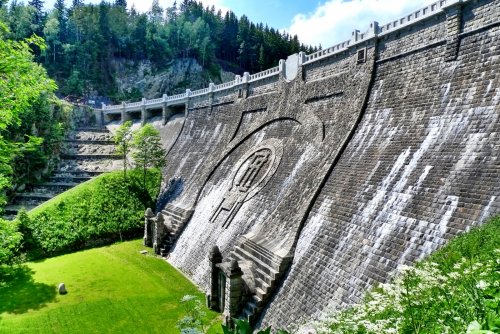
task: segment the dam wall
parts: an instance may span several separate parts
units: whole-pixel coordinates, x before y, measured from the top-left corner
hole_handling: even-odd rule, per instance
[[[265,312],[263,323],[281,327],[319,317],[326,310],[345,306],[360,301],[365,291],[378,282],[385,282],[399,265],[412,263],[424,257],[450,239],[500,212],[500,121],[500,74],[500,29],[499,25],[500,1],[466,3],[462,8],[462,36],[456,50],[456,60],[446,61],[450,51],[445,40],[447,24],[445,13],[420,26],[413,26],[379,39],[374,81],[363,118],[347,148],[330,175],[308,218],[297,245],[291,269],[283,280],[283,284]],[[494,22],[495,26],[476,31]]]
[[[366,32],[353,31],[351,39],[310,55],[301,53],[280,61],[279,67],[252,75],[246,74],[232,82],[150,103],[151,108],[163,105],[163,114],[170,114],[173,107],[183,114],[182,130],[175,135],[164,172],[165,184],[156,210],[162,217],[146,222],[145,240],[207,292],[207,304],[224,313],[225,322],[230,322],[232,317],[244,317],[260,327],[290,328],[320,317],[324,312],[360,301],[364,292],[378,282],[385,282],[400,265],[414,263],[456,236],[500,212],[500,0],[442,0],[382,26],[374,21]],[[135,110],[140,105],[124,106],[102,110],[110,114]],[[142,101],[143,112],[150,102]]]

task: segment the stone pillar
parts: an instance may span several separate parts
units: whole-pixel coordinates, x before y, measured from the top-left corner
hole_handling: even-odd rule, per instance
[[[146,122],[148,118],[148,116],[146,106],[146,98],[143,98],[141,104],[141,125],[144,125]]]
[[[352,34],[351,35],[351,41],[350,45],[352,45],[359,41],[361,39],[361,35],[359,30],[353,30]]]
[[[238,97],[246,99],[247,97],[248,99],[249,91],[249,84],[250,76],[249,72],[244,72],[243,76],[241,78],[241,83],[242,83],[239,88],[239,90]]]
[[[162,125],[165,125],[167,122],[170,116],[169,113],[169,111],[167,103],[167,94],[163,94],[162,111]]]
[[[97,127],[103,127],[104,124],[103,119],[103,110],[101,109],[94,109],[94,113]]]
[[[279,68],[279,76],[281,80],[285,79],[286,75],[286,61],[280,58],[278,66]]]
[[[164,218],[161,212],[159,212],[154,219],[153,238],[153,249],[156,254],[159,254],[160,250],[161,239],[163,235],[164,229]]]
[[[126,103],[124,102],[122,102],[121,120],[121,123],[123,123],[129,120],[130,120],[131,116],[126,112]]]
[[[446,62],[453,61],[457,59],[460,41],[460,37],[462,21],[462,0],[456,0],[448,2],[443,9],[446,14],[446,46],[445,50],[444,59]]]
[[[154,219],[154,215],[153,211],[149,208],[145,211],[145,217],[144,238],[144,246],[147,246],[152,247],[153,229]]]
[[[208,257],[210,265],[210,280],[209,284],[210,288],[206,295],[207,299],[207,307],[217,312],[221,311],[219,301],[220,298],[219,293],[219,276],[220,270],[217,265],[222,262],[222,256],[218,247],[219,246],[214,246],[210,252]]]
[[[186,89],[185,96],[186,94],[186,99],[185,110],[187,111],[191,107],[190,102],[191,91],[190,89]]]
[[[373,37],[377,37],[379,32],[379,23],[376,21],[374,21],[370,23],[368,31],[367,37],[371,38]]]
[[[225,296],[225,303],[223,315],[224,315],[224,324],[231,328],[235,326],[232,319],[238,316],[240,311],[243,294],[243,278],[242,280],[243,273],[236,260],[232,260],[225,272],[226,279]]]

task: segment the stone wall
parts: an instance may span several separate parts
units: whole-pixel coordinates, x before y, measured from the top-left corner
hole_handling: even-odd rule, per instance
[[[279,64],[286,70],[258,82],[239,81],[229,89],[202,97],[188,99],[182,131],[167,157],[166,180],[178,180],[176,193],[167,200],[170,206],[195,211],[170,253],[170,261],[204,289],[208,289],[209,271],[208,255],[213,246],[218,246],[225,260],[247,256],[240,250],[235,256],[235,249],[250,241],[265,255],[277,259],[292,259],[291,265],[269,293],[271,297],[260,319],[260,325],[287,327],[321,315],[328,308],[342,307],[359,300],[365,290],[377,282],[384,282],[400,264],[408,264],[428,254],[457,234],[483,222],[487,217],[500,212],[499,117],[500,26],[499,22],[500,0],[458,2],[397,29],[382,28],[379,38],[354,38],[345,48],[311,61],[296,55]],[[251,258],[245,260],[263,267],[264,258]],[[247,262],[242,268],[253,268]]]
[[[454,236],[482,222],[492,215],[500,213],[500,167],[498,158],[500,154],[500,106],[500,29],[497,27],[463,38],[459,47],[458,60],[446,63],[443,58],[445,44],[387,61],[379,61],[376,66],[376,76],[364,117],[347,149],[330,175],[308,218],[298,242],[292,266],[282,286],[264,316],[263,323],[283,327],[295,322],[299,324],[319,315],[327,309],[341,307],[360,300],[367,288],[378,282],[384,282],[399,265],[412,263],[430,253]],[[418,41],[413,47],[420,48],[426,39],[415,39],[415,30],[395,39],[380,40],[381,60],[395,53],[386,44],[404,43]],[[493,13],[499,13],[499,1],[483,3]],[[484,12],[469,5],[464,12]],[[433,30],[443,23],[433,22]],[[485,23],[489,22],[490,17],[483,17]]]

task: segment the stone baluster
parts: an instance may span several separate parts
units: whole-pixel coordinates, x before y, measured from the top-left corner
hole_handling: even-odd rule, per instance
[[[161,239],[163,235],[165,227],[164,222],[164,218],[161,212],[159,212],[154,219],[153,240],[153,248],[155,253],[159,255],[160,249]]]
[[[147,246],[152,247],[152,237],[154,218],[154,214],[150,207],[145,212],[145,217],[144,238],[144,245]]]

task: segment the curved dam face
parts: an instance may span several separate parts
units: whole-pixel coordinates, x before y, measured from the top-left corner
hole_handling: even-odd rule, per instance
[[[372,25],[368,34],[354,33],[350,43],[325,50],[323,54],[291,56],[280,64],[280,74],[242,81],[236,87],[189,98],[181,131],[169,152],[163,191],[157,211],[161,210],[170,229],[153,232],[158,248],[164,243],[170,252],[169,261],[207,291],[209,305],[229,317],[245,317],[257,325],[284,328],[318,317],[327,309],[344,306],[359,301],[364,291],[378,282],[384,282],[399,265],[412,263],[424,257],[453,237],[500,212],[500,5],[498,1],[439,2],[435,7],[385,26]]]

